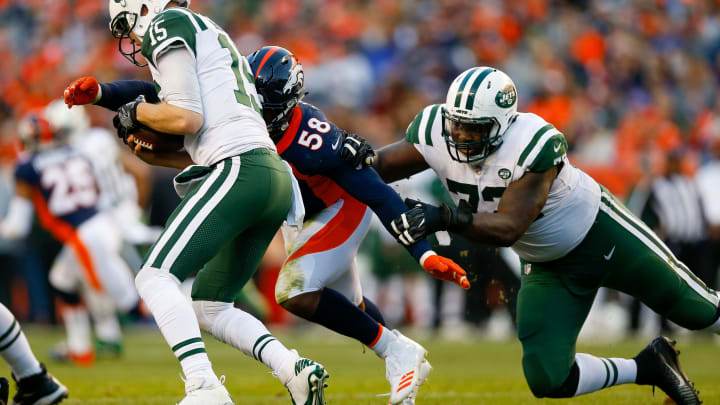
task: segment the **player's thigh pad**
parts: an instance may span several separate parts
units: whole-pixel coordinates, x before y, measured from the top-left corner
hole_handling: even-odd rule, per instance
[[[517,317],[518,333],[523,349],[523,369],[528,385],[535,396],[544,397],[561,387],[569,375],[575,356],[575,345],[577,337],[591,307],[595,295],[593,291],[580,295],[572,293],[565,285],[560,275],[539,265],[524,263],[517,305]]]
[[[202,263],[207,263],[198,274],[193,284],[192,295],[193,300],[232,302],[243,287],[256,271],[267,248],[285,219],[290,208],[292,193],[292,185],[290,175],[278,155],[263,149],[261,154],[242,154],[242,167],[234,187],[238,189],[223,199],[219,207],[200,225],[196,234],[197,246],[190,246],[180,254],[179,260],[199,262],[193,255],[203,256]],[[206,252],[198,251],[202,246],[209,246],[214,253],[209,258]],[[226,242],[222,235],[234,235]]]
[[[597,222],[601,232],[596,232],[597,245],[603,244],[605,253],[597,253],[598,258],[602,257],[608,269],[602,285],[622,291],[636,297],[655,311],[681,326],[691,329],[702,329],[712,324],[716,319],[720,298],[718,291],[708,288],[687,266],[677,259],[659,237],[611,195],[604,191]],[[609,260],[605,260],[610,254],[614,250]]]
[[[290,206],[292,189],[290,177],[277,154],[265,149],[257,149],[238,156],[226,159],[213,166],[212,170],[202,182],[186,196],[170,217],[163,232],[150,250],[145,260],[144,267],[152,267],[171,272],[180,280],[199,270],[224,247],[257,224],[279,227]],[[255,272],[255,268],[234,268],[240,272]],[[263,254],[264,250],[260,252],[245,251],[254,257]],[[251,247],[257,249],[259,245]]]
[[[372,215],[368,207],[351,198],[340,200],[321,211],[313,217],[306,220],[300,232],[294,232],[293,228],[284,227],[283,234],[288,255],[277,280],[275,292],[277,302],[281,303],[295,296],[327,287],[332,287],[359,306],[362,299],[362,294],[354,259],[361,242],[367,233]]]

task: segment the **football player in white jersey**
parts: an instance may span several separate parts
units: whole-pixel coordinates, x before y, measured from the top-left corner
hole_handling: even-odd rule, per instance
[[[213,370],[200,334],[200,328],[269,366],[289,391],[294,404],[321,405],[325,403],[323,391],[327,374],[323,366],[290,351],[269,333],[263,324],[251,315],[232,306],[235,296],[256,270],[266,248],[289,213],[293,217],[293,178],[279,157],[260,113],[261,107],[247,60],[234,46],[228,34],[207,17],[194,13],[187,8],[189,1],[149,0],[109,0],[110,30],[119,41],[119,51],[137,66],[145,66],[136,59],[136,54],[142,52],[158,89],[160,103],[152,104],[139,100],[121,106],[114,121],[119,134],[140,158],[151,164],[186,169],[174,180],[183,199],[168,221],[165,229],[151,249],[136,279],[136,286],[181,365],[186,378],[186,395],[181,405],[228,405],[234,403]],[[184,151],[153,154],[136,145],[132,133],[142,125],[163,133],[184,137]],[[188,302],[180,290],[180,282],[201,268],[193,284],[192,303]],[[124,49],[130,39],[131,50]]]
[[[674,342],[659,336],[633,359],[601,358],[575,351],[575,342],[599,287],[610,287],[632,295],[677,324],[692,330],[707,329],[720,334],[720,293],[709,288],[677,260],[657,236],[608,191],[568,161],[564,135],[536,114],[517,112],[517,91],[509,76],[492,67],[474,67],[460,74],[451,84],[445,103],[428,106],[421,111],[407,129],[406,139],[380,149],[375,158],[363,139],[348,137],[344,145],[356,161],[371,163],[388,183],[428,168],[434,169],[458,207],[438,207],[409,199],[405,202],[413,208],[393,221],[395,234],[402,243],[409,243],[439,230],[449,230],[481,243],[512,247],[522,260],[522,277],[517,306],[518,334],[523,346],[523,369],[530,389],[536,397],[567,398],[599,390],[614,385],[629,383],[658,386],[678,404],[700,404],[698,393],[680,368]]]

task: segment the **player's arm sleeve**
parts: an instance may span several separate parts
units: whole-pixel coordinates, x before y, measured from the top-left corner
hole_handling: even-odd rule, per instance
[[[5,218],[0,225],[0,237],[7,239],[19,239],[28,235],[32,226],[33,210],[33,203],[28,199],[23,197],[15,196],[10,202],[7,216]]]
[[[100,83],[101,93],[101,98],[95,104],[102,107],[115,111],[123,105],[134,100],[140,95],[144,95],[146,100],[151,103],[159,103],[159,99],[156,84],[137,80],[123,80],[107,83]]]
[[[194,57],[186,48],[174,48],[162,54],[158,59],[158,70],[160,73],[158,77],[159,85],[162,88],[165,102],[172,105],[203,115],[203,108],[200,87],[195,68],[195,62]]]
[[[521,167],[525,171],[540,173],[544,172],[556,166],[563,164],[567,159],[566,155],[568,146],[563,134],[556,129],[552,124],[546,124],[536,131],[528,144],[520,155],[517,165]]]
[[[172,49],[179,48],[184,48],[188,50],[194,59],[196,56],[196,34],[201,31],[207,28],[203,22],[189,11],[178,8],[172,8],[165,11],[156,17],[148,27],[148,31],[142,44],[141,51],[144,58],[157,69],[160,56]]]
[[[347,165],[343,165],[336,168],[330,176],[339,186],[359,201],[369,206],[378,217],[387,231],[394,235],[391,228],[391,221],[409,209],[397,193],[391,187],[384,183],[378,174],[371,168],[366,167],[357,171]],[[419,262],[423,254],[431,250],[428,242],[423,239],[414,244],[406,247],[412,256]]]

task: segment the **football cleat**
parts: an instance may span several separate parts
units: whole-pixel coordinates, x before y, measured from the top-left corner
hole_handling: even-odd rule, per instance
[[[285,363],[277,373],[272,373],[277,377],[287,382],[283,383],[290,394],[293,405],[325,405],[324,388],[328,385],[324,382],[329,376],[323,366],[309,359],[300,357],[296,350],[291,350],[293,358]]]
[[[95,352],[92,350],[82,353],[74,352],[70,351],[65,342],[60,342],[49,349],[48,356],[54,361],[62,363],[71,363],[77,366],[84,367],[88,367],[94,365],[95,361]]]
[[[234,405],[234,404],[227,390],[224,386],[224,376],[222,376],[219,383],[212,385],[205,385],[205,378],[191,378],[184,380],[185,384],[186,396],[178,405]]]
[[[395,330],[393,331],[397,338],[389,344],[385,358],[386,362],[386,377],[390,383],[391,389],[389,404],[393,405],[402,404],[407,404],[403,401],[411,400],[408,404],[414,404],[414,400],[420,387],[424,382],[431,369],[430,363],[425,358],[427,352],[421,345],[406,337],[399,332]]]
[[[0,377],[0,405],[6,405],[8,404],[9,392],[9,383],[7,379],[3,377]]]
[[[17,385],[17,391],[10,403],[12,405],[48,405],[60,403],[64,399],[68,397],[68,389],[60,383],[57,379],[47,372],[45,366],[41,364],[42,372],[18,380],[13,373],[13,378]]]
[[[699,399],[699,392],[694,387],[694,385],[683,372],[678,361],[679,352],[675,347],[676,342],[666,337],[661,336],[656,338],[644,349],[635,357],[639,368],[641,363],[643,368],[649,371],[648,375],[644,377],[645,381],[638,380],[637,383],[643,385],[651,385],[656,386],[666,393],[673,401],[679,405],[698,405],[703,402]]]

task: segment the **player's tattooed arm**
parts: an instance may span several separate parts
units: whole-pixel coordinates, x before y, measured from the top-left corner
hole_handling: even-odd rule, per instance
[[[392,229],[400,241],[405,245],[440,230],[449,230],[476,241],[494,245],[511,246],[525,233],[532,223],[539,215],[544,205],[553,182],[558,172],[557,166],[541,173],[528,172],[519,180],[511,184],[502,196],[497,212],[472,214],[470,208],[463,199],[457,209],[444,204],[440,207],[408,199],[404,200],[410,209],[392,221]]]

